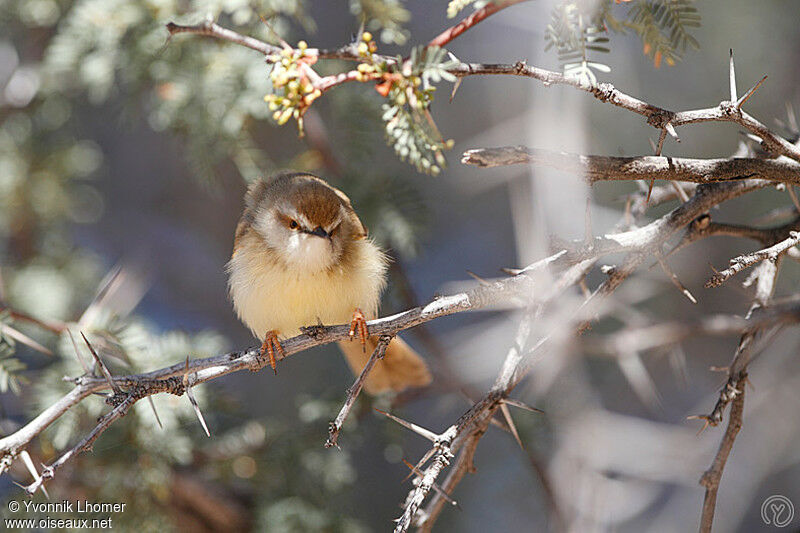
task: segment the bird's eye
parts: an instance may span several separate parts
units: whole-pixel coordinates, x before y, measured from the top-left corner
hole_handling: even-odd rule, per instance
[[[295,220],[291,220],[289,223],[290,230],[291,229],[296,229],[300,226],[299,225]]]

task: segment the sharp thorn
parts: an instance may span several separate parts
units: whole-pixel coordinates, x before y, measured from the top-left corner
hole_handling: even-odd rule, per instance
[[[520,449],[524,450],[524,447],[522,443],[515,425],[509,411],[508,406],[504,403],[500,403],[500,409],[507,424],[513,436],[517,443],[520,447]]]
[[[374,407],[375,410],[414,432],[434,443],[438,441],[439,435],[418,425],[406,421],[389,413]]]
[[[502,399],[502,403],[522,409],[526,410],[526,411],[544,414],[543,410],[530,406],[518,400],[509,398]]]
[[[735,72],[733,53],[732,49],[730,49],[729,72],[730,96],[730,100],[732,103],[737,101],[737,94]]]
[[[86,337],[82,331],[80,333],[82,337],[89,349],[93,357],[100,368],[107,382],[115,394],[121,394],[122,392],[120,388],[114,381],[112,376],[110,372]]]
[[[754,93],[763,83],[767,78],[768,76],[766,75],[741,97],[736,103],[736,108],[740,109],[744,104]]]

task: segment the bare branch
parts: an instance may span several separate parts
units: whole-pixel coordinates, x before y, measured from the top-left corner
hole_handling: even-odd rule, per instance
[[[501,10],[526,0],[497,0],[490,2],[482,8],[476,10],[461,21],[455,25],[445,30],[429,42],[427,46],[430,47],[436,46],[443,47],[456,38],[486,18]]]
[[[4,471],[13,459],[33,439],[66,411],[90,395],[103,390],[112,389],[114,394],[106,399],[117,406],[95,429],[88,444],[84,441],[58,461],[57,466],[86,449],[111,423],[125,415],[132,404],[144,397],[163,392],[181,395],[186,391],[182,377],[191,373],[191,387],[237,371],[246,370],[259,370],[268,363],[259,356],[261,346],[254,346],[245,350],[203,359],[198,359],[142,374],[114,377],[105,371],[104,377],[82,376],[70,380],[75,386],[71,391],[13,434],[0,439],[0,474]],[[451,296],[438,298],[425,305],[391,316],[367,322],[370,332],[375,335],[393,335],[400,331],[437,318],[455,313],[483,308],[516,295],[520,292],[530,294],[532,280],[524,275],[509,278]],[[314,326],[306,329],[304,333],[282,342],[285,353],[280,359],[303,351],[311,347],[347,339],[349,334],[349,325],[333,326]],[[128,405],[120,410],[119,405]]]
[[[746,374],[736,383],[733,404],[729,416],[729,422],[727,428],[711,466],[702,476],[700,484],[706,488],[699,529],[700,533],[710,533],[714,516],[717,495],[723,470],[731,451],[737,435],[742,425],[742,418],[744,407],[744,401],[746,378]]]
[[[242,35],[236,32],[222,27],[210,20],[207,20],[200,24],[188,26],[180,25],[170,22],[166,24],[166,28],[169,33],[170,37],[178,34],[187,33],[212,37],[219,39],[226,40],[234,43],[257,51],[265,55],[280,53],[282,48],[278,46],[272,45],[258,39]]]
[[[800,232],[796,231],[792,231],[788,238],[767,248],[739,256],[730,260],[730,264],[729,268],[719,272],[706,282],[705,286],[708,288],[719,286],[732,277],[743,270],[752,266],[762,261],[777,261],[778,257],[786,252],[800,242]]]
[[[516,164],[538,164],[574,173],[585,178],[590,183],[601,181],[652,179],[701,183],[707,183],[756,178],[776,182],[800,184],[800,163],[786,158],[770,159],[747,158],[703,159],[651,156],[622,157],[591,155],[582,155],[516,146],[474,149],[463,152],[462,163],[488,168]]]
[[[338,447],[338,435],[342,428],[343,424],[356,400],[362,388],[365,381],[376,362],[384,357],[387,348],[394,335],[383,335],[380,338],[376,347],[359,375],[353,384],[347,391],[346,400],[335,420],[329,424],[329,436],[325,443],[326,448],[334,446]]]

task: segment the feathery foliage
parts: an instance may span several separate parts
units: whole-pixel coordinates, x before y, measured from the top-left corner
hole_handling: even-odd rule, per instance
[[[593,84],[597,81],[595,71],[607,73],[611,71],[608,66],[592,57],[593,53],[609,53],[609,32],[624,34],[630,29],[642,40],[644,54],[652,58],[654,65],[658,67],[664,62],[671,66],[681,59],[688,48],[699,48],[699,43],[689,31],[700,26],[701,18],[691,0],[638,0],[630,1],[602,0],[601,2],[573,1],[561,1],[553,7],[548,25],[545,30],[545,50],[555,49],[565,74],[576,77],[585,83]]]
[[[626,25],[638,34],[642,41],[645,54],[653,58],[654,64],[658,67],[663,59],[670,66],[680,59],[688,47],[699,48],[699,43],[689,32],[691,28],[700,27],[700,16],[690,0],[666,0],[660,1],[640,0],[631,6]]]
[[[545,30],[545,51],[554,47],[565,74],[576,78],[587,84],[595,84],[597,80],[593,70],[604,72],[609,72],[610,68],[605,64],[595,61],[590,61],[589,52],[608,52],[609,50],[605,45],[610,40],[606,36],[602,20],[595,16],[584,14],[576,2],[561,2],[554,7],[551,13],[551,19]]]

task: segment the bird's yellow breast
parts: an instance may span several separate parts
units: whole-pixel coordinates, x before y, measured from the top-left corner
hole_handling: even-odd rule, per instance
[[[328,325],[350,322],[354,309],[359,308],[369,317],[376,316],[381,293],[385,283],[386,260],[383,254],[375,244],[366,239],[356,242],[350,252],[354,255],[341,264],[320,272],[305,273],[297,269],[288,269],[279,262],[271,260],[266,249],[257,242],[249,242],[246,237],[228,264],[230,294],[238,317],[261,339],[268,331],[276,330],[281,338],[287,338],[300,333],[300,327],[322,323]]]

